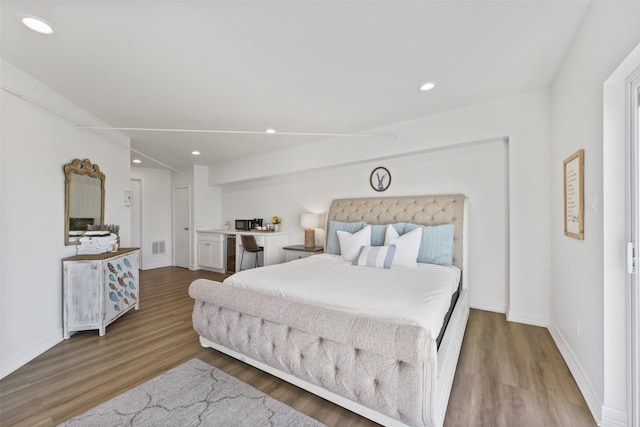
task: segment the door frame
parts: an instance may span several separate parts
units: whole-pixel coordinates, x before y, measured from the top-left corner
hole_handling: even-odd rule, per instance
[[[628,154],[627,179],[628,186],[627,195],[627,231],[628,241],[634,253],[633,260],[627,260],[628,264],[633,262],[633,272],[628,265],[627,286],[627,294],[629,299],[630,325],[627,335],[628,343],[628,368],[630,373],[628,387],[629,411],[628,418],[630,425],[640,425],[640,278],[638,258],[640,235],[640,115],[640,66],[626,79],[627,115],[628,130],[627,139],[627,150]]]
[[[640,68],[640,43],[627,55],[603,84],[603,173],[602,177],[603,189],[603,274],[604,367],[604,381],[597,422],[606,425],[632,425],[633,419],[637,422],[640,416],[637,393],[639,380],[634,378],[634,344],[637,327],[631,319],[640,313],[640,306],[632,303],[631,288],[633,275],[628,273],[626,248],[628,243],[633,241],[631,226],[632,216],[631,161],[631,116],[630,83]]]
[[[143,216],[144,216],[142,199],[143,197],[143,180],[140,178],[130,178],[130,183],[137,183],[139,191],[138,194],[138,200],[134,199],[135,203],[138,203],[139,208],[139,221],[137,225],[138,227],[139,236],[140,258],[143,259],[145,253],[144,249],[143,230]]]
[[[188,226],[189,230],[188,237],[188,268],[192,271],[193,261],[193,251],[192,247],[193,237],[192,239],[193,231],[192,206],[192,192],[191,185],[174,186],[172,193],[172,251],[173,249],[172,258],[172,262],[173,266],[176,266],[176,257],[177,253],[176,246],[176,233],[175,235],[176,227],[176,191],[178,190],[187,189],[188,199],[187,213],[188,215]]]

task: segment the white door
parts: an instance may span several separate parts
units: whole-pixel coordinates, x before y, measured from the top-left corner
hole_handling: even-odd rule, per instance
[[[173,240],[174,244],[173,250],[174,260],[174,265],[178,267],[190,268],[190,253],[191,219],[191,207],[190,187],[179,187],[174,189],[173,208],[174,216],[174,236]]]
[[[131,242],[130,246],[133,247],[141,248],[141,257],[143,256],[141,243],[142,227],[142,217],[141,188],[142,184],[140,179],[132,179],[130,184],[131,186],[129,201],[130,212],[131,216]]]

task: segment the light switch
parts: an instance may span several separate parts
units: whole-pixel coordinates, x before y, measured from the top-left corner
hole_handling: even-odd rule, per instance
[[[597,210],[597,194],[595,193],[590,193],[589,198],[589,209],[590,211],[595,213]]]

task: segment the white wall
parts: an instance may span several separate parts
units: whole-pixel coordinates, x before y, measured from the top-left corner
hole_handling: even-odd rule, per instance
[[[621,269],[620,262],[615,261],[614,269],[605,275],[604,254],[604,211],[615,212],[609,221],[609,226],[624,225],[624,199],[606,192],[603,186],[603,153],[615,147],[603,146],[603,84],[619,64],[640,41],[640,2],[593,2],[586,14],[552,88],[551,213],[551,312],[552,324],[550,329],[569,365],[596,419],[602,418],[602,425],[627,425],[626,393],[625,330],[624,278],[610,283],[611,273]],[[585,209],[585,241],[580,241],[563,236],[563,204],[562,161],[580,148],[585,149],[585,196],[587,200],[594,194],[597,200],[596,210]],[[616,181],[611,188],[624,189],[624,159],[617,155],[617,160],[609,170]],[[613,243],[614,251],[621,255],[625,237],[617,235]],[[576,333],[580,321],[580,335]],[[609,333],[604,332],[607,323]]]
[[[501,139],[444,150],[414,154],[378,161],[301,173],[285,177],[275,177],[257,181],[225,185],[222,192],[223,215],[232,218],[244,218],[263,217],[268,223],[274,214],[283,218],[282,228],[289,231],[291,244],[304,244],[304,233],[299,224],[300,214],[306,212],[326,213],[333,198],[391,196],[429,194],[462,193],[468,197],[469,225],[469,253],[468,276],[471,306],[501,312],[507,311],[508,276],[507,163],[507,142]],[[382,194],[374,191],[369,184],[369,178],[372,168],[385,165],[392,175],[391,187]],[[317,233],[317,243],[322,244],[322,233]]]
[[[62,282],[61,259],[75,254],[75,246],[64,246],[64,229],[65,190],[63,166],[76,158],[88,159],[97,164],[106,175],[105,222],[121,224],[121,245],[126,246],[130,239],[130,221],[128,209],[123,206],[123,192],[129,188],[129,139],[117,133],[101,134],[77,130],[73,122],[3,90],[0,94],[1,111],[0,168],[1,201],[0,206],[0,369],[3,377],[62,340]],[[22,94],[80,123],[102,124],[103,123],[2,59],[2,87]]]
[[[194,168],[194,223],[196,229],[203,228],[223,228],[224,222],[221,218],[220,191],[220,187],[210,186],[208,183],[208,178],[209,168],[205,166],[195,165]]]
[[[171,172],[166,170],[136,166],[131,166],[131,178],[141,179],[142,195],[142,222],[143,226],[141,240],[141,269],[145,270],[173,265],[172,248],[172,195]],[[152,245],[153,241],[165,241],[165,254],[152,254]]]
[[[209,184],[216,185],[235,183],[253,180],[263,181],[264,199],[271,191],[271,181],[264,181],[267,177],[279,177],[303,180],[302,176],[292,175],[307,170],[329,170],[339,175],[341,166],[356,165],[369,161],[373,163],[422,151],[445,149],[480,141],[506,137],[509,142],[509,233],[508,300],[507,309],[510,320],[546,326],[549,320],[549,207],[549,146],[550,136],[548,91],[542,90],[388,126],[369,131],[394,134],[395,138],[338,139],[260,155],[254,158],[210,167]],[[297,205],[299,213],[304,209],[326,209],[326,200],[315,200],[316,187],[309,186],[308,191],[289,202]],[[280,211],[277,205],[259,212],[254,209],[238,210],[223,201],[223,217],[250,217],[259,215],[269,218]],[[355,184],[347,181],[327,191],[337,193],[348,191]],[[284,218],[284,228],[298,222],[296,218]],[[502,306],[501,302],[496,300],[487,305]],[[362,195],[354,190],[352,196]],[[461,169],[462,176],[467,178],[465,171]]]
[[[194,184],[193,188],[194,196],[194,216],[192,236],[193,247],[191,252],[192,256],[191,263],[192,269],[197,269],[198,252],[197,235],[197,230],[202,229],[213,229],[226,228],[221,216],[221,191],[220,187],[208,185],[208,180],[209,168],[205,166],[194,165]]]

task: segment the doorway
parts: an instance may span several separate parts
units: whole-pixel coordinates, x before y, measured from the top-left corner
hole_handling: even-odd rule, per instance
[[[191,190],[189,186],[184,187],[178,187],[174,188],[173,201],[173,216],[174,220],[173,229],[173,239],[174,245],[173,250],[174,266],[186,268],[190,268],[191,251]]]

